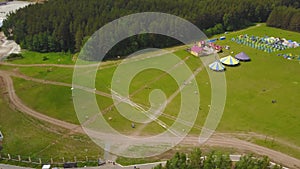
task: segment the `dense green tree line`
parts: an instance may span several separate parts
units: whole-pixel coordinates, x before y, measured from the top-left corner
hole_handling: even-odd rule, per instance
[[[107,23],[122,16],[134,13],[148,11],[170,13],[188,20],[210,35],[230,30],[235,30],[243,28],[254,22],[266,21],[270,13],[274,7],[292,5],[296,6],[299,4],[293,4],[292,0],[194,0],[147,0],[143,1],[135,0],[100,0],[88,0],[84,1],[74,0],[53,0],[40,4],[34,4],[19,10],[15,13],[9,15],[8,19],[4,21],[2,29],[8,37],[12,33],[12,38],[24,48],[31,50],[43,52],[56,51],[66,51],[75,52],[79,51],[84,43],[94,32]],[[126,55],[134,51],[147,47],[163,47],[178,44],[178,41],[163,36],[145,34],[126,39],[119,43],[114,49],[110,51],[109,56]]]
[[[159,165],[153,168],[154,169],[279,169],[283,167],[276,165],[277,166],[272,166],[268,157],[259,158],[255,158],[251,155],[242,156],[240,160],[234,164],[230,159],[229,155],[214,151],[209,153],[209,154],[204,157],[200,149],[195,149],[187,156],[186,154],[177,152],[174,156],[174,157],[167,161],[166,165],[165,166]]]
[[[274,9],[271,13],[267,21],[267,25],[279,28],[295,31],[300,32],[300,9],[299,9],[292,7],[281,6]]]

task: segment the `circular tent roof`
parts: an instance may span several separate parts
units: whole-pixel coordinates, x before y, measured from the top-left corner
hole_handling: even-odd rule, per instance
[[[217,61],[213,62],[213,63],[209,65],[209,68],[215,71],[224,71],[225,70],[225,66],[220,63],[219,61]]]
[[[220,63],[221,62],[226,65],[230,65],[231,66],[239,64],[239,60],[236,59],[230,55],[226,57],[220,59]]]
[[[240,53],[236,55],[235,54],[235,58],[241,61],[250,61],[251,59],[250,58],[246,53],[242,52]]]

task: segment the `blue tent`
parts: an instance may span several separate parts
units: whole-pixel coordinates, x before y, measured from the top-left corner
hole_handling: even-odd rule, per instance
[[[212,42],[216,42],[217,39],[211,39],[207,40],[208,43]]]
[[[217,61],[213,62],[213,63],[209,65],[209,68],[215,71],[224,71],[225,70],[225,66],[220,63],[219,61]]]

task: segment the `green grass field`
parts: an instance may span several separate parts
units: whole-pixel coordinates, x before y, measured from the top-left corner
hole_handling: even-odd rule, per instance
[[[300,48],[286,50],[272,53],[268,53],[232,42],[230,38],[243,34],[259,36],[265,36],[265,35],[285,38],[299,41],[300,37],[300,33],[291,32],[274,28],[266,27],[264,23],[259,26],[255,26],[239,31],[226,34],[226,40],[216,42],[221,45],[228,45],[232,48],[223,52],[220,57],[226,56],[232,52],[236,54],[243,51],[251,57],[251,62],[242,62],[239,66],[233,67],[226,67],[227,95],[227,100],[223,117],[218,127],[217,131],[222,132],[230,132],[237,133],[254,132],[285,141],[300,147],[300,128],[299,124],[300,118],[299,100],[300,96],[300,62],[295,60],[287,60],[276,55],[279,53],[287,53],[300,54]],[[70,88],[40,84],[15,78],[14,82],[17,94],[28,106],[47,115],[70,122],[77,124],[77,118],[73,107]],[[162,76],[160,80],[150,85],[150,81],[163,74],[163,71],[153,70],[147,70],[137,75],[132,82],[130,88],[131,93],[138,89],[146,84],[150,88],[141,91],[131,98],[132,100],[142,105],[149,106],[149,93],[154,89],[162,89],[168,96],[179,87],[169,75]],[[52,67],[50,72],[49,67],[41,68],[34,67],[30,68],[18,67],[18,71],[32,77],[68,83],[72,83],[72,68],[56,68]],[[206,70],[204,68],[196,77],[200,91],[201,101],[200,110],[195,124],[202,126],[209,110],[210,100],[210,84]],[[107,119],[112,118],[109,122],[111,126],[123,133],[130,133],[135,131],[130,127],[131,122],[120,115],[114,107],[103,116]],[[116,67],[110,67],[98,71],[96,79],[96,89],[110,94],[110,82]],[[193,70],[202,64],[199,58],[190,55],[184,50],[180,49],[174,53],[183,59],[188,56],[192,56],[186,60],[187,65]],[[165,130],[154,121],[141,130],[141,134],[155,134]],[[171,115],[176,116],[178,112],[178,106],[180,102],[180,98],[178,95],[167,107],[164,113]],[[35,54],[31,60],[29,51],[28,56],[21,60],[14,61],[13,63],[41,63],[42,55]],[[101,96],[96,96],[100,109],[103,110],[113,103],[112,99]],[[270,147],[285,152],[289,152],[292,148],[286,148],[278,143],[277,146]],[[174,121],[164,117],[159,118],[170,126]],[[55,63],[62,56],[58,56],[51,60],[49,59],[47,63]],[[294,149],[291,155],[300,158],[299,152]],[[192,129],[191,134],[198,134],[201,132],[197,129]],[[269,145],[261,143],[261,141],[254,141],[259,144],[269,147]],[[65,63],[71,65],[71,59]],[[7,65],[2,69],[10,69]],[[273,104],[271,100],[275,100],[278,102]],[[139,123],[136,128],[139,129]]]
[[[27,105],[33,109],[43,113],[49,116],[55,117],[55,118],[67,121],[72,123],[79,124],[78,120],[73,107],[72,97],[72,93],[69,87],[65,87],[49,85],[43,85],[29,81],[17,78],[14,78],[14,86],[16,90],[18,95],[23,101]]]
[[[66,101],[71,98],[71,90],[67,87],[62,87],[43,85],[37,85],[39,84],[28,81],[15,79],[15,86],[19,96],[30,107],[48,115],[56,118],[77,124],[76,117],[72,103]],[[153,80],[155,80],[158,76],[163,75],[158,82],[157,82],[147,86],[151,89],[160,89],[164,91],[167,96],[174,92],[178,87],[175,81],[168,75],[161,71],[153,70],[147,70],[137,75],[133,80],[131,87],[130,86],[131,93]],[[109,88],[110,82],[111,77],[115,68],[106,68],[108,69],[99,70],[96,85],[98,90],[110,92]],[[111,117],[116,120],[111,121],[111,125],[116,129],[120,129],[119,123],[127,123],[128,124],[126,128],[122,127],[122,131],[126,132],[131,128],[130,125],[132,123],[124,118],[120,117],[116,109],[112,109],[106,116]],[[137,93],[132,100],[145,106],[149,106],[148,96],[152,90],[147,89]],[[19,69],[22,73],[26,72],[28,76],[39,78],[41,75],[40,71],[45,72],[50,74],[53,72],[47,72],[47,68],[32,68],[34,69],[20,67]],[[180,102],[180,94],[173,102],[166,107],[166,113],[170,114],[176,117],[177,113],[178,113],[177,106]],[[98,96],[98,102],[100,107],[104,109],[113,103],[111,99]],[[154,122],[144,129],[148,133],[153,133],[161,132],[162,128]],[[190,57],[187,61],[187,63],[193,70],[202,64],[196,57]],[[48,74],[42,79],[52,80],[59,79],[59,76],[54,76],[60,73],[56,73],[50,79]],[[185,52],[180,51],[176,53],[181,57],[184,58],[189,54]],[[173,121],[165,118],[161,119],[171,126]],[[60,99],[59,101],[55,99],[62,93],[66,93]],[[45,96],[40,101],[36,101],[34,96],[39,97]],[[64,77],[69,78],[63,72],[61,73]],[[59,72],[64,68],[57,68]],[[198,81],[202,79],[198,75]],[[204,106],[204,111],[208,108]],[[28,96],[33,99],[27,99]],[[157,126],[155,128],[153,131],[153,126]],[[38,69],[38,72],[33,71]],[[203,119],[198,120],[203,122]],[[208,87],[210,85],[204,84]],[[202,118],[204,116],[201,112]],[[53,70],[55,73],[56,69]],[[209,98],[209,93],[207,95]]]
[[[7,101],[4,101],[0,96],[0,129],[4,135],[3,148],[1,154],[6,157],[8,153],[12,155],[14,159],[18,155],[22,155],[22,158],[26,158],[31,157],[33,161],[38,162],[38,158],[42,158],[43,162],[49,162],[51,157],[57,162],[61,162],[63,157],[65,157],[65,160],[72,160],[75,155],[79,159],[84,160],[86,155],[96,160],[99,155],[103,154],[103,151],[90,140],[87,136],[74,134],[68,134],[68,131],[61,129],[57,127],[44,122],[39,121],[21,113],[13,110],[8,106]]]
[[[25,50],[25,51],[22,52],[23,59],[19,59],[11,61],[10,61],[11,63],[20,64],[59,64],[73,64],[76,62],[72,61],[72,59],[73,55],[68,53],[42,53],[30,51]]]
[[[227,102],[222,120],[219,127],[219,131],[251,131],[263,133],[286,139],[298,145],[300,140],[300,131],[297,122],[300,118],[299,104],[300,90],[299,86],[300,78],[298,75],[300,72],[299,61],[287,60],[276,55],[279,53],[287,53],[291,52],[295,54],[300,54],[300,48],[292,49],[271,53],[269,54],[228,40],[221,43],[230,45],[231,49],[235,54],[244,51],[251,57],[252,62],[242,63],[237,67],[227,67],[226,76],[228,89]],[[300,34],[268,27],[262,26],[229,34],[226,39],[230,39],[240,34],[257,35],[261,36],[265,35],[299,39]],[[272,104],[272,100],[276,100],[277,104]]]

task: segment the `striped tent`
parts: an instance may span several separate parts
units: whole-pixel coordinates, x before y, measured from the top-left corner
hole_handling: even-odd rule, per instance
[[[209,66],[210,69],[216,71],[224,71],[225,70],[225,66],[224,66],[218,61],[214,61],[216,62],[211,63]]]
[[[239,60],[236,59],[230,55],[226,57],[220,59],[220,63],[221,62],[226,65],[230,65],[231,66],[239,64]]]

